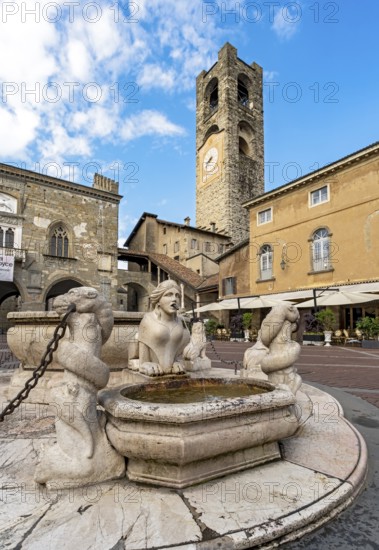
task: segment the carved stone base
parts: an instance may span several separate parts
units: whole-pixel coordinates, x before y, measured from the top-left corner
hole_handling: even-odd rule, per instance
[[[278,443],[270,443],[268,444],[259,446],[216,457],[187,464],[171,464],[139,459],[129,459],[128,463],[127,474],[129,480],[134,481],[141,482],[179,489],[227,475],[281,458]]]
[[[187,372],[204,371],[211,369],[211,360],[207,357],[203,358],[197,357],[194,361],[186,359],[184,361],[185,368]]]

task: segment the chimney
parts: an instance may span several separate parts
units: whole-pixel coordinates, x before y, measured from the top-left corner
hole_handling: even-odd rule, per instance
[[[190,217],[187,216],[184,220],[185,225],[188,226],[190,225],[190,221],[191,221]]]
[[[216,231],[216,224],[215,222],[211,222],[210,225],[211,231],[214,232]]]

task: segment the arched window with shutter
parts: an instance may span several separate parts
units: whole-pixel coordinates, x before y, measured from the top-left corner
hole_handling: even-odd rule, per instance
[[[12,228],[8,228],[5,232],[5,247],[8,248],[14,248],[14,231]]]
[[[260,279],[263,280],[267,279],[271,279],[273,275],[272,271],[273,259],[273,253],[271,245],[262,245],[260,252]]]
[[[311,243],[311,255],[312,271],[323,271],[328,270],[332,268],[330,253],[330,234],[328,228],[319,228],[313,233]]]
[[[9,248],[15,248],[15,228],[13,228],[5,226],[0,226],[0,247]]]

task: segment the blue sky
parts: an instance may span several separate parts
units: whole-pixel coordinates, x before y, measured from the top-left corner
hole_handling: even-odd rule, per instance
[[[208,69],[217,59],[218,51],[227,40],[238,49],[238,56],[248,63],[255,61],[264,68],[266,191],[377,141],[379,124],[379,89],[378,38],[379,3],[375,0],[355,1],[233,2],[229,0],[210,2],[179,0],[139,0],[128,2],[27,1],[1,2],[0,25],[0,78],[2,89],[0,108],[0,139],[1,161],[90,185],[95,170],[120,181],[120,243],[127,236],[143,211],[155,212],[160,218],[181,222],[188,215],[195,223],[195,78],[202,69]]]

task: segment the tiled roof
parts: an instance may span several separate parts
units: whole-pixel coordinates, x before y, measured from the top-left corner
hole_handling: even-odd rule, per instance
[[[145,252],[134,250],[127,250],[119,247],[119,255],[142,257],[152,260],[153,262],[166,271],[172,276],[182,281],[195,289],[201,285],[204,281],[206,279],[191,269],[184,266],[179,262],[166,255],[157,253]]]
[[[219,274],[217,273],[206,278],[197,288],[197,290],[205,290],[211,287],[215,287],[216,285],[218,288],[219,280]]]
[[[223,238],[230,240],[229,236],[221,232],[215,232],[210,230],[198,228],[184,223],[180,223],[159,219],[157,215],[152,213],[144,212],[139,219],[124,244],[124,246],[129,246],[132,240],[147,217],[150,217],[155,219],[157,223],[165,225],[169,225],[185,229],[199,233],[207,234]]]
[[[153,253],[149,253],[149,257],[157,263],[161,267],[167,270],[171,274],[177,277],[184,282],[185,282],[194,288],[196,288],[204,281],[204,277],[201,276],[197,273],[191,269],[184,266],[178,261],[173,259],[168,256],[163,254]]]

